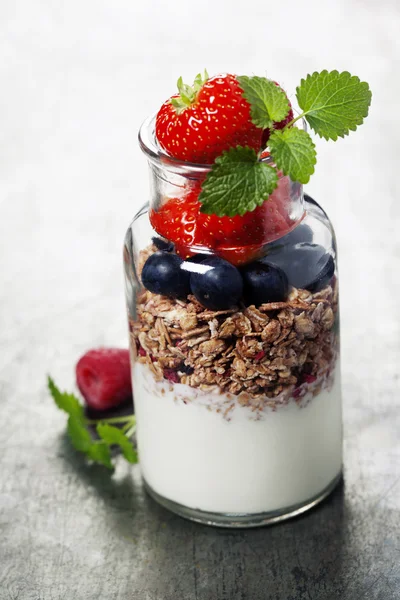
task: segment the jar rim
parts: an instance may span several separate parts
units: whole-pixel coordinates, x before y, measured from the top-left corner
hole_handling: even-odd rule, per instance
[[[158,164],[162,163],[164,167],[171,168],[176,171],[183,172],[207,173],[211,170],[212,165],[199,164],[181,160],[168,154],[162,149],[157,140],[155,132],[156,114],[154,114],[145,119],[145,120],[140,127],[138,137],[140,148],[151,162]]]
[[[174,157],[168,154],[162,149],[157,140],[155,132],[156,114],[152,114],[142,124],[139,130],[138,137],[139,144],[141,149],[150,161],[154,164],[158,165],[162,164],[164,167],[169,168],[177,173],[206,174],[211,170],[212,164],[203,164],[184,161]],[[262,159],[262,163],[273,164],[273,159],[269,156]],[[305,119],[301,119],[303,130],[307,131],[307,125]]]

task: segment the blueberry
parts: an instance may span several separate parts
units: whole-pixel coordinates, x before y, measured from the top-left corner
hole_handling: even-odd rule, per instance
[[[267,249],[269,253],[281,252],[283,250],[291,249],[292,246],[299,243],[308,243],[312,242],[313,238],[313,233],[311,227],[304,223],[300,223],[290,232],[267,246]]]
[[[222,310],[230,308],[237,305],[242,296],[243,288],[243,281],[238,269],[225,260],[215,256],[210,256],[201,261],[198,265],[195,272],[192,272],[190,276],[190,284],[192,292],[198,301],[207,308],[213,310]]]
[[[307,243],[299,243],[283,252],[272,253],[265,257],[262,261],[280,267],[286,274],[290,285],[299,288],[306,289],[313,292],[319,291],[329,283],[335,271],[335,265],[333,257],[320,245]]]
[[[265,262],[256,261],[243,268],[242,273],[244,285],[244,298],[247,305],[253,304],[257,306],[264,303],[274,302],[278,302],[286,300],[288,293],[288,280],[285,274],[280,268],[270,265]]]
[[[171,242],[167,240],[160,237],[152,237],[152,241],[155,246],[159,250],[167,252],[172,252],[174,249],[174,244]]]
[[[189,273],[182,269],[183,260],[179,256],[165,252],[157,251],[148,258],[142,270],[142,283],[145,288],[154,293],[164,295],[173,298],[182,297],[186,297],[190,291],[189,280]]]

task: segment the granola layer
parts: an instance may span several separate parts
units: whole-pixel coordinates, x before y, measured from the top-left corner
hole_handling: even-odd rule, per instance
[[[222,311],[207,310],[190,294],[186,300],[170,299],[143,289],[138,296],[136,320],[130,318],[131,348],[136,360],[149,366],[158,381],[166,379],[174,383],[180,383],[205,391],[218,389],[225,393],[241,396],[243,403],[271,399],[288,395],[295,398],[301,395],[305,385],[329,380],[335,364],[338,350],[338,341],[335,324],[338,314],[338,284],[335,276],[329,285],[315,293],[300,289],[292,288],[287,301],[246,307],[242,306]],[[139,263],[139,272],[147,257],[157,249],[152,246],[141,252]]]

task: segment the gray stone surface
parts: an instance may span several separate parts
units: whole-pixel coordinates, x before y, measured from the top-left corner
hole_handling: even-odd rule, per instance
[[[394,600],[400,598],[400,450],[399,438],[400,290],[399,116],[400,12],[397,0],[344,0],[273,3],[257,0],[251,4],[204,1],[204,11],[184,0],[175,3],[89,0],[63,3],[46,0],[2,0],[0,7],[1,92],[0,177],[0,407],[0,600],[333,600]],[[72,389],[74,361],[90,346],[126,344],[121,258],[121,244],[127,224],[147,195],[147,172],[135,142],[138,124],[167,97],[180,73],[188,79],[205,66],[211,71],[266,72],[293,91],[300,77],[317,68],[348,69],[370,82],[375,95],[369,119],[357,134],[333,144],[318,142],[319,164],[307,191],[326,207],[336,227],[341,258],[342,342],[345,440],[345,483],[326,503],[304,517],[271,528],[237,532],[211,529],[186,522],[156,506],[142,491],[139,470],[120,463],[113,477],[98,467],[86,466],[65,440],[65,418],[53,407],[45,388],[45,375],[49,371],[63,388]]]

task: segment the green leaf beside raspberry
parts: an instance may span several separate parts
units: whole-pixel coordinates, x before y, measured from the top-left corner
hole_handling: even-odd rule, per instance
[[[277,186],[278,182],[278,175],[274,168],[258,160],[256,152],[252,148],[238,146],[225,152],[215,160],[214,164],[203,185],[199,199],[202,204],[201,211],[208,214],[215,214],[219,216],[228,216],[241,215],[253,210],[264,202]]]
[[[75,416],[70,416],[68,420],[67,430],[72,444],[75,449],[82,452],[88,452],[89,449],[93,442],[91,436],[89,432],[81,420],[74,417]]]
[[[102,465],[106,467],[111,470],[114,469],[114,466],[111,459],[111,454],[109,446],[100,442],[93,442],[87,452],[88,458],[94,462]]]
[[[109,445],[118,445],[120,448],[124,457],[131,463],[137,463],[138,461],[137,454],[133,447],[131,443],[121,429],[118,428],[107,423],[99,423],[96,428],[97,432],[101,439],[105,441]]]
[[[76,396],[60,391],[51,377],[48,377],[48,388],[57,406],[69,415],[67,427],[68,436],[73,447],[78,451],[83,453],[93,462],[101,464],[110,469],[114,468],[111,458],[111,448],[117,446],[121,449],[123,455],[129,463],[138,463],[137,453],[132,444],[131,438],[136,428],[136,419],[134,415],[104,419],[97,422],[91,421],[85,417],[83,407]],[[96,423],[96,430],[100,439],[93,439],[88,426]],[[114,426],[109,423],[118,423],[123,425],[122,429]]]
[[[83,419],[83,408],[78,399],[74,395],[65,392],[61,392],[55,384],[52,378],[48,376],[48,387],[51,394],[58,408],[64,411],[68,414],[77,418],[78,419]]]

